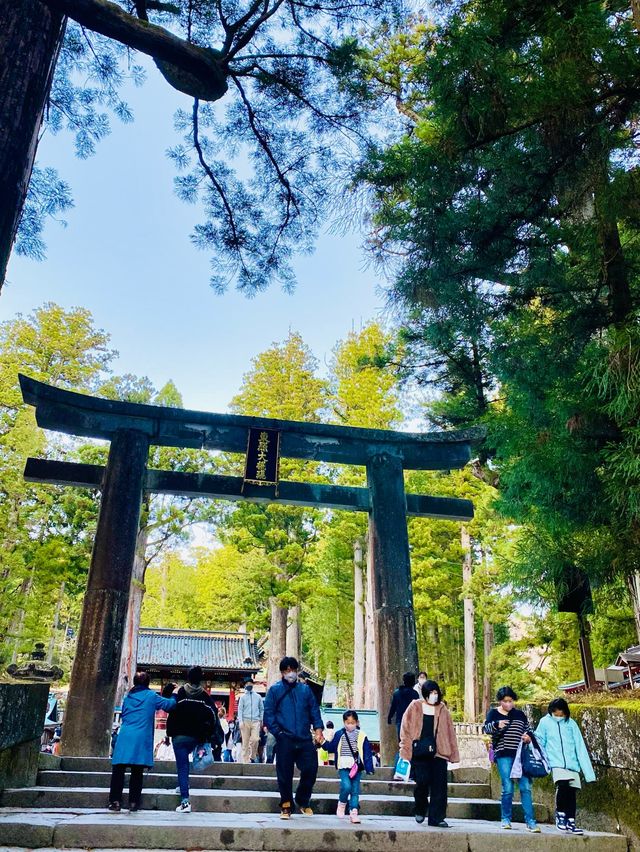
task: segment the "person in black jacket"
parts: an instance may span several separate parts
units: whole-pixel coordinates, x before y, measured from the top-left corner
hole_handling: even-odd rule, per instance
[[[168,714],[166,731],[167,736],[171,737],[175,755],[181,802],[176,811],[182,813],[192,812],[189,797],[189,756],[196,746],[211,742],[212,738],[222,735],[214,702],[202,686],[203,671],[198,665],[190,669],[187,683],[180,688],[175,696],[177,703],[175,708]]]
[[[317,752],[311,737],[311,727],[314,731],[316,744],[322,744],[322,731],[324,727],[317,702],[309,686],[298,682],[298,661],[293,657],[286,656],[280,661],[279,668],[283,678],[268,689],[264,704],[264,722],[270,732],[275,736],[277,745],[276,772],[280,798],[281,819],[290,819],[292,812],[294,763],[301,773],[294,800],[303,816],[313,816],[313,811],[310,806],[311,795],[317,774],[318,764]]]
[[[411,702],[416,699],[416,693],[414,688],[416,680],[414,673],[407,672],[403,676],[403,684],[394,691],[388,715],[388,724],[392,724],[394,715],[396,724],[398,740],[400,740],[400,727],[404,713]]]

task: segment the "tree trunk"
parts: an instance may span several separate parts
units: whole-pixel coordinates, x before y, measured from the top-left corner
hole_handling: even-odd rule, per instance
[[[477,712],[476,663],[475,615],[473,598],[465,597],[463,602],[464,606],[464,722],[470,722],[475,721]],[[461,544],[464,552],[463,573],[463,584],[469,584],[472,576],[472,562],[471,541],[467,529],[463,526],[461,530]]]
[[[494,646],[494,629],[493,624],[485,620],[483,623],[484,651],[483,685],[482,700],[482,713],[486,715],[490,707],[492,698],[491,687],[490,664],[490,656]]]
[[[148,537],[148,526],[140,527],[136,540],[136,548],[133,567],[129,600],[123,641],[115,703],[116,707],[121,704],[125,694],[132,686],[137,662],[137,650],[142,604],[145,590],[144,583],[146,568],[146,552]]]
[[[58,628],[61,610],[64,597],[65,585],[64,581],[60,584],[52,628],[52,632],[50,637],[48,651],[46,660],[48,665],[51,666],[53,662],[54,651],[55,647],[56,635]]]
[[[608,291],[608,302],[615,324],[621,324],[626,320],[633,308],[629,276],[617,220],[611,210],[609,199],[611,192],[609,185],[608,162],[602,164],[600,180],[595,192],[595,205],[598,228],[598,235],[602,253],[600,279]]]
[[[288,609],[288,621],[286,633],[286,655],[294,657],[299,660],[301,655],[301,637],[300,614],[300,605]]]
[[[0,0],[0,200],[0,290],[4,282],[9,258],[24,205],[35,158],[45,105],[50,89],[64,31],[64,18],[60,12],[52,10],[36,0]]]
[[[366,567],[366,588],[365,611],[366,640],[365,659],[365,689],[364,687],[365,698],[364,709],[376,709],[377,683],[377,677],[375,659],[375,642],[373,620],[372,595],[372,574],[370,566]]]
[[[287,618],[288,610],[279,606],[275,597],[270,600],[271,612],[268,665],[267,668],[267,687],[278,681],[280,677],[279,664],[286,651]]]
[[[31,591],[34,582],[35,562],[31,568],[27,577],[22,581],[19,592],[20,598],[25,603],[14,614],[10,623],[8,630],[9,637],[13,637],[13,646],[11,663],[15,664],[17,660],[24,625],[26,601]]]
[[[626,579],[631,598],[633,609],[638,642],[640,643],[640,571],[635,571],[633,574],[629,575]]]
[[[631,0],[631,7],[634,24],[637,30],[640,34],[640,4],[639,0]]]
[[[364,692],[365,660],[365,623],[363,569],[363,549],[362,542],[359,538],[354,541],[354,653],[353,676],[353,705],[357,708],[363,708],[365,699]]]

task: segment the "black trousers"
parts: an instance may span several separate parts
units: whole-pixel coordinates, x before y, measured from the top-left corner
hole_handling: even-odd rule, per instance
[[[570,786],[569,780],[561,780],[556,782],[556,810],[561,813],[565,814],[567,818],[575,819],[576,813],[576,788]]]
[[[412,761],[413,774],[416,782],[414,790],[415,808],[415,814],[419,816],[428,816],[428,825],[437,825],[445,819],[447,807],[447,761],[438,757]]]
[[[109,802],[121,802],[123,791],[127,765],[123,764],[113,764],[112,771],[109,798]],[[142,791],[144,766],[140,765],[131,765],[130,779],[129,784],[129,804],[135,804],[140,805]]]
[[[279,736],[277,742],[277,754],[276,767],[278,787],[281,799],[280,804],[293,803],[293,782],[294,764],[300,770],[300,777],[295,797],[296,803],[301,807],[308,807],[317,775],[318,765],[317,752],[310,738],[304,742],[296,742],[285,736]]]

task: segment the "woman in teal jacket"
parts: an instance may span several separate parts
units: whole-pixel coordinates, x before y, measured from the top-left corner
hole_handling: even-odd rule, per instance
[[[552,700],[548,707],[548,713],[540,722],[535,732],[536,738],[545,751],[552,770],[553,779],[556,787],[556,826],[559,831],[574,834],[582,834],[583,830],[576,826],[576,789],[581,789],[580,772],[581,770],[587,783],[596,781],[595,773],[580,729],[576,722],[570,718],[570,709],[565,699],[560,698]]]

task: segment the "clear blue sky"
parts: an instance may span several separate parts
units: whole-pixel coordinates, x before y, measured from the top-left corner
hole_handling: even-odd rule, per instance
[[[232,290],[220,297],[209,288],[209,256],[191,246],[188,235],[199,220],[197,209],[178,200],[173,194],[174,169],[164,152],[177,141],[172,118],[177,106],[189,106],[190,100],[171,89],[148,62],[148,80],[141,89],[127,88],[125,98],[134,109],[135,123],[124,126],[114,118],[111,135],[100,143],[95,156],[83,162],[74,157],[71,136],[44,134],[37,160],[44,166],[54,166],[72,186],[75,208],[66,214],[67,229],[52,221],[46,228],[47,260],[39,262],[12,256],[7,282],[0,296],[0,319],[9,319],[19,312],[26,314],[49,299],[67,308],[80,305],[91,310],[97,325],[111,334],[112,347],[121,353],[114,370],[148,376],[159,387],[170,377],[182,393],[186,407],[223,412],[255,355],[287,336],[289,329],[298,330],[322,363],[327,360],[335,343],[360,324],[382,316],[382,301],[374,268],[365,269],[360,234],[339,237],[324,233],[314,254],[295,261],[299,287],[292,296],[273,288],[249,300]]]

